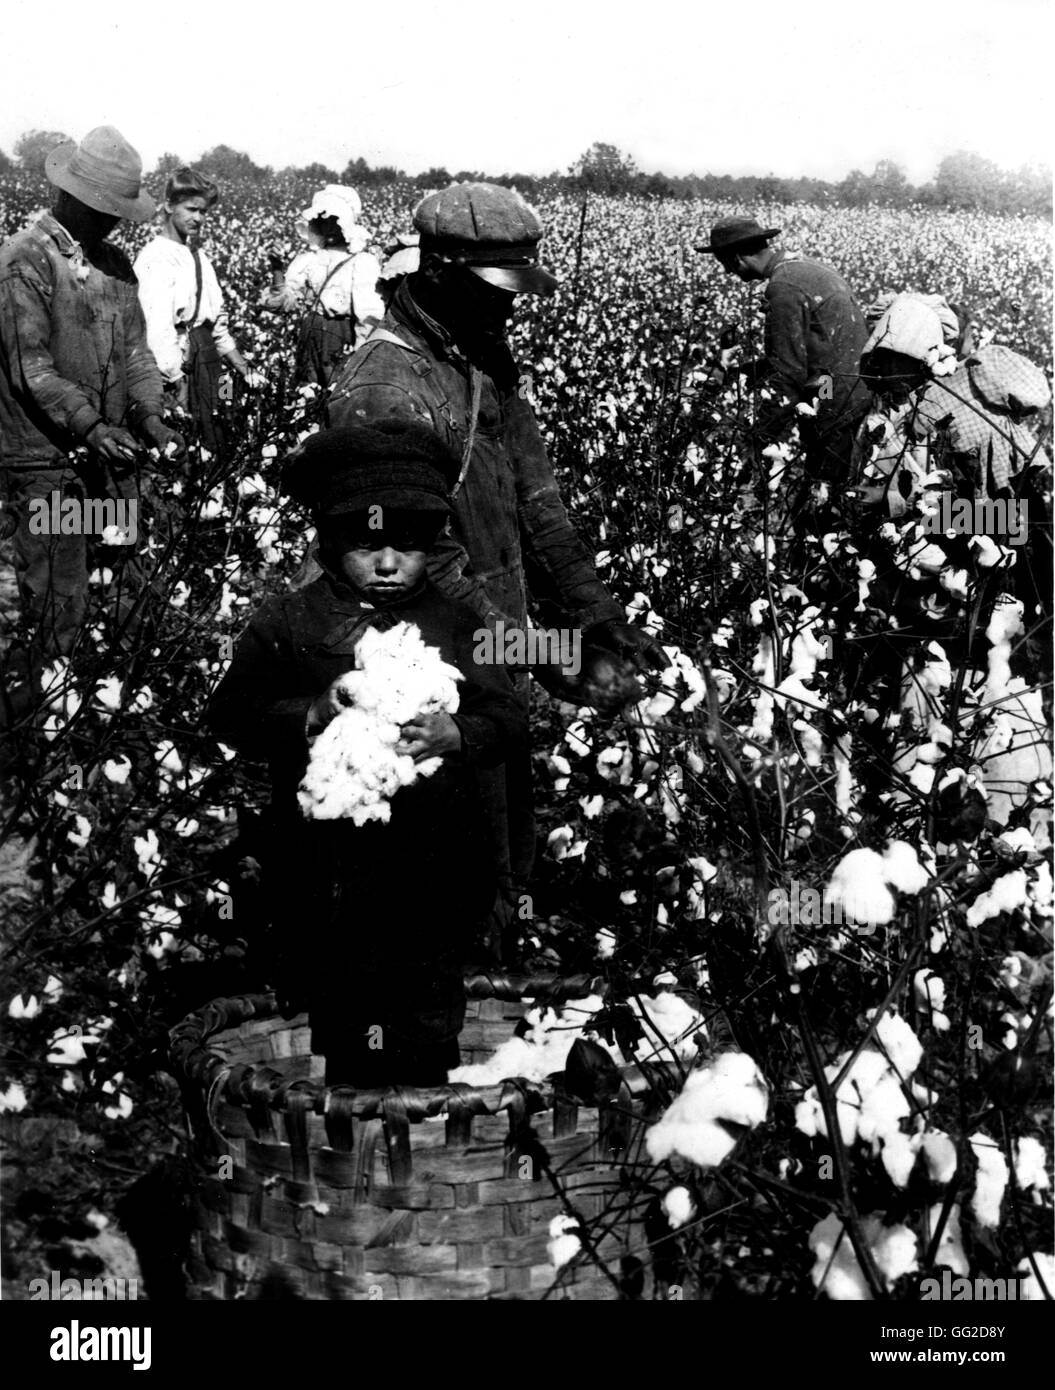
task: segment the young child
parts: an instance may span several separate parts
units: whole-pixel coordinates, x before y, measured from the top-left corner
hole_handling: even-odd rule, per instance
[[[286,490],[310,511],[318,531],[323,574],[309,585],[266,602],[253,618],[211,703],[206,717],[212,732],[244,754],[269,761],[272,790],[273,851],[266,866],[284,960],[280,996],[308,1006],[314,1051],[327,1057],[326,1082],[367,1086],[442,1084],[459,1059],[457,1036],[464,1017],[463,971],[496,892],[494,847],[477,784],[477,769],[495,766],[526,740],[526,720],[504,667],[473,663],[478,616],[435,590],[425,576],[427,557],[447,519],[450,493],[460,462],[428,427],[414,422],[389,420],[348,426],[311,436],[285,469]],[[314,740],[344,706],[338,682],[357,666],[356,650],[368,628],[389,629],[402,621],[417,627],[422,639],[462,674],[457,712],[425,714],[403,725],[398,750],[416,761],[442,756],[440,770],[394,792],[389,822],[305,819],[296,798]]]

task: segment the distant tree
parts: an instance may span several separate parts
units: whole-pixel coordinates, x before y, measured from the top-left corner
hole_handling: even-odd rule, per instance
[[[573,188],[604,195],[619,195],[633,190],[637,174],[633,160],[611,144],[597,142],[569,168],[568,179]]]
[[[862,206],[871,201],[873,190],[872,179],[861,170],[855,168],[843,179],[837,187],[837,194],[841,203],[848,207]]]
[[[224,144],[220,144],[203,153],[195,165],[221,181],[248,180],[258,182],[274,175],[269,166],[260,167],[255,164],[249,155]]]
[[[167,178],[174,170],[187,166],[187,161],[177,154],[170,152],[165,152],[159,157],[153,170],[153,176],[160,178]]]
[[[489,181],[486,175],[478,171],[462,170],[452,176],[452,182],[484,182]]]
[[[374,172],[362,156],[348,162],[341,176],[341,183],[355,185],[369,185],[373,180]]]
[[[956,209],[979,209],[996,210],[1004,206],[1006,189],[1003,173],[993,162],[974,153],[960,150],[944,158],[939,165],[935,180],[935,189],[938,200],[946,206]]]
[[[886,206],[903,206],[910,201],[913,191],[903,168],[893,161],[884,159],[878,162],[872,175],[873,197],[875,201]]]
[[[8,156],[6,152],[0,149],[0,175],[12,172],[15,167],[14,161]]]
[[[307,182],[317,183],[321,185],[330,184],[338,184],[341,180],[337,171],[319,162],[314,162],[301,168],[292,168],[289,172]]]
[[[445,167],[433,167],[416,176],[415,183],[420,186],[435,188],[445,188],[453,181],[451,175]]]
[[[52,149],[63,143],[71,143],[71,137],[60,132],[34,129],[22,134],[14,145],[14,154],[23,170],[34,173],[43,173],[45,159]]]

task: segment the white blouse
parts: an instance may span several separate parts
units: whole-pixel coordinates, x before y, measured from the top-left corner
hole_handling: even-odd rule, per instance
[[[196,277],[193,253],[187,245],[159,235],[140,251],[134,262],[134,270],[139,282],[139,295],[146,322],[148,343],[164,380],[171,382],[180,381],[189,352],[189,329],[211,322],[214,341],[219,354],[226,355],[237,347],[230,333],[222,293],[213,268],[207,256],[199,250],[202,275],[201,300],[195,316]]]
[[[267,308],[280,312],[289,312],[298,309],[323,313],[335,317],[347,317],[353,309],[357,325],[370,327],[384,315],[384,306],[376,288],[381,268],[377,257],[366,251],[351,254],[344,248],[310,248],[298,254],[287,269],[284,284],[277,291],[267,290],[262,301]]]

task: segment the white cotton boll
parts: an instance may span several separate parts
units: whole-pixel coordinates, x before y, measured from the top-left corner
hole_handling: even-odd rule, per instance
[[[997,839],[997,843],[1006,845],[1012,850],[1029,854],[1035,853],[1037,848],[1033,836],[1027,828],[1019,827],[1012,830],[1003,832]]]
[[[638,996],[630,1001],[634,1012],[644,1023],[644,1036],[635,1044],[634,1061],[670,1061],[671,1052],[683,1060],[693,1061],[698,1050],[694,1034],[707,1031],[702,1016],[679,995],[661,991],[656,997]]]
[[[128,782],[132,767],[131,760],[120,754],[117,758],[109,759],[104,762],[102,770],[105,777],[111,782],[118,785],[124,785]]]
[[[103,709],[111,713],[117,711],[120,707],[122,698],[123,684],[115,675],[98,681],[96,685],[93,698]]]
[[[793,724],[794,730],[798,733],[800,744],[807,766],[816,768],[822,765],[825,744],[822,734],[810,724],[803,720],[796,720]]]
[[[662,1199],[662,1206],[670,1227],[675,1230],[684,1226],[692,1219],[696,1211],[696,1206],[691,1194],[686,1186],[678,1185],[667,1190]]]
[[[792,965],[793,973],[802,973],[817,966],[819,962],[817,951],[812,947],[808,947],[798,952],[794,958]]]
[[[14,996],[9,1003],[8,1010],[9,1018],[30,1020],[37,1016],[41,1010],[40,1002],[35,995],[26,996],[19,994]]]
[[[737,1138],[719,1123],[723,1120],[753,1128],[765,1120],[768,1108],[768,1089],[753,1059],[742,1053],[725,1053],[705,1068],[690,1073],[681,1092],[657,1123],[647,1132],[646,1145],[652,1160],[658,1162],[676,1153],[703,1167],[719,1165],[735,1146]]]
[[[834,1301],[870,1301],[872,1296],[854,1252],[848,1235],[838,1217],[833,1213],[816,1224],[810,1234],[808,1243],[816,1258],[810,1275],[814,1286]]]
[[[581,1228],[577,1219],[561,1213],[552,1219],[549,1225],[547,1248],[549,1258],[555,1269],[560,1269],[574,1258],[582,1248],[580,1236]]]
[[[617,939],[614,932],[604,927],[595,934],[595,952],[599,959],[604,960],[610,959],[614,955],[617,943]]]
[[[950,567],[945,567],[939,576],[939,582],[942,588],[958,601],[965,602],[968,595],[970,580],[967,570]]]
[[[974,1191],[971,1200],[971,1209],[978,1224],[987,1229],[996,1229],[1000,1220],[1000,1208],[1009,1177],[1008,1165],[996,1141],[979,1132],[972,1136],[969,1141],[977,1159],[978,1167]]]
[[[826,905],[839,906],[851,921],[859,925],[879,926],[889,923],[894,917],[895,903],[886,883],[884,862],[879,854],[869,849],[858,849],[850,852],[837,864],[824,894]]]
[[[595,819],[602,811],[604,804],[604,799],[599,793],[591,797],[583,797],[579,799],[579,804],[583,812],[584,818],[588,820]]]
[[[869,1230],[869,1224],[866,1220],[865,1229],[878,1271],[889,1285],[906,1274],[914,1273],[918,1268],[918,1243],[916,1235],[904,1224],[896,1224],[890,1227],[877,1225],[877,1229]]]
[[[913,985],[915,996],[923,1008],[934,1010],[944,1010],[946,991],[944,981],[927,967],[916,972],[913,978]]]
[[[994,606],[993,612],[985,634],[987,639],[992,646],[1008,643],[1023,632],[1024,605],[1020,600],[1012,600],[1004,596]]]
[[[918,1068],[923,1054],[923,1048],[909,1024],[897,1013],[886,1011],[876,1026],[875,1035],[889,1059],[891,1065],[904,1080],[909,1080]]]
[[[886,881],[903,893],[916,894],[926,887],[929,877],[927,871],[920,865],[915,848],[903,840],[893,840],[882,855]]]
[[[766,744],[772,739],[775,704],[774,696],[769,691],[761,691],[754,704],[752,722],[747,737],[761,744]],[[744,751],[746,756],[753,759],[759,756],[757,751],[748,746]]]
[[[933,767],[921,762],[911,769],[908,780],[915,788],[925,795],[929,795],[933,786],[935,775],[935,771]]]
[[[1020,1261],[1016,1269],[1021,1278],[1019,1284],[1019,1299],[1025,1301],[1047,1301],[1049,1296],[1055,1296],[1055,1255],[1040,1251],[1032,1253],[1032,1260],[1028,1255]],[[1033,1269],[1034,1263],[1040,1275],[1040,1281]]]
[[[948,557],[941,547],[932,543],[924,543],[908,551],[909,572],[910,576],[917,579],[924,575],[933,576],[939,574],[948,563]]]
[[[934,1262],[936,1266],[947,1266],[955,1276],[966,1277],[969,1273],[969,1264],[963,1247],[961,1227],[961,1206],[957,1203],[950,1208],[939,1242]],[[937,1229],[943,1208],[943,1203],[936,1203],[930,1207],[927,1222],[924,1229],[929,1243],[929,1239]]]
[[[919,1146],[919,1141],[899,1131],[883,1134],[881,1156],[883,1165],[894,1185],[899,1188],[906,1187],[915,1164]]]
[[[749,620],[752,626],[758,627],[762,625],[766,615],[770,609],[770,602],[768,598],[764,597],[760,597],[752,602],[749,606],[748,610]]]
[[[87,1058],[80,1033],[71,1033],[57,1030],[48,1041],[49,1050],[45,1060],[50,1064],[69,1067],[77,1065]]]
[[[775,700],[782,710],[788,702],[805,707],[806,712],[827,709],[827,700],[821,694],[807,689],[801,676],[793,672],[780,682],[776,689]]]
[[[549,835],[547,841],[547,851],[554,859],[561,860],[567,857],[570,847],[575,838],[574,833],[570,826],[565,825],[555,828]]]
[[[874,1144],[900,1133],[900,1120],[909,1118],[911,1106],[894,1071],[887,1066],[867,1090],[857,1079],[857,1065],[850,1073],[859,1089],[857,1124],[858,1138],[865,1142]],[[846,1085],[839,1090],[840,1104],[854,1105],[857,1100]],[[843,1096],[848,1095],[850,1100],[843,1102]]]
[[[591,752],[591,745],[587,728],[583,721],[579,720],[569,726],[565,733],[564,741],[575,756],[582,757]]]
[[[932,1181],[944,1185],[951,1181],[956,1171],[957,1161],[956,1147],[948,1135],[942,1131],[928,1131],[922,1137],[922,1149],[929,1176]]]
[[[3,1092],[0,1092],[0,1113],[10,1112],[17,1113],[25,1109],[28,1102],[24,1087],[17,1081],[11,1081]]]
[[[1025,1137],[1014,1145],[1015,1161],[1015,1174],[1018,1187],[1024,1190],[1035,1189],[1039,1191],[1047,1190],[1051,1185],[1046,1168],[1046,1157],[1044,1146],[1034,1137]]]
[[[1003,912],[1008,912],[1025,907],[1028,899],[1028,881],[1025,869],[1016,869],[998,878],[987,891],[979,895],[967,910],[966,919],[968,927],[976,927]]]
[[[92,833],[92,827],[90,821],[84,816],[79,814],[74,817],[74,827],[67,832],[67,840],[78,848],[86,848]]]

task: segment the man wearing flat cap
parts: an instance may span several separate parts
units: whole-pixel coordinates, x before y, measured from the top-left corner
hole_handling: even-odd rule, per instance
[[[329,417],[334,424],[394,416],[428,422],[460,460],[449,529],[430,556],[429,574],[438,589],[470,606],[488,626],[527,627],[529,596],[559,611],[561,624],[580,633],[585,648],[603,649],[640,668],[667,664],[661,648],[642,630],[626,623],[624,611],[596,576],[591,555],[569,520],[533,413],[505,335],[518,293],[552,295],[559,282],[538,258],[543,226],[537,214],[516,191],[487,183],[458,183],[424,198],[413,215],[420,238],[420,266],[399,287],[379,328],[353,355],[334,385]],[[517,903],[535,851],[529,762],[526,755],[520,763],[508,762],[500,786],[492,786],[491,813],[509,870],[506,903]],[[564,697],[592,704],[588,695],[564,690]],[[523,676],[517,686],[526,706],[528,681]],[[541,670],[536,673],[554,688],[558,682]]]
[[[0,463],[6,486],[6,505],[18,520],[14,538],[15,568],[24,614],[32,628],[30,670],[33,675],[43,659],[71,653],[84,618],[88,568],[88,538],[81,534],[40,534],[40,516],[60,514],[70,498],[79,504],[91,496],[139,502],[146,444],[171,453],[182,450],[182,440],[162,422],[162,379],[149,347],[134,274],[126,255],[105,240],[122,218],[141,223],[153,215],[155,203],[141,188],[141,158],[116,129],[104,125],[90,132],[79,145],[61,144],[48,155],[44,172],[58,191],[52,210],[0,247]],[[126,547],[120,574],[119,622],[123,625],[145,583],[145,571],[133,544]],[[109,565],[123,552],[110,548]]]
[[[756,386],[769,386],[780,399],[759,411],[759,431],[767,442],[778,438],[797,420],[805,448],[807,468],[812,477],[836,482],[846,476],[858,424],[869,407],[870,395],[859,375],[861,352],[868,335],[864,314],[846,283],[831,267],[769,244],[781,229],[763,227],[752,218],[730,215],[713,224],[709,242],[695,249],[715,256],[722,269],[746,282],[765,281],[765,351],[763,360],[741,367]],[[796,405],[816,402],[816,417],[795,414]]]

